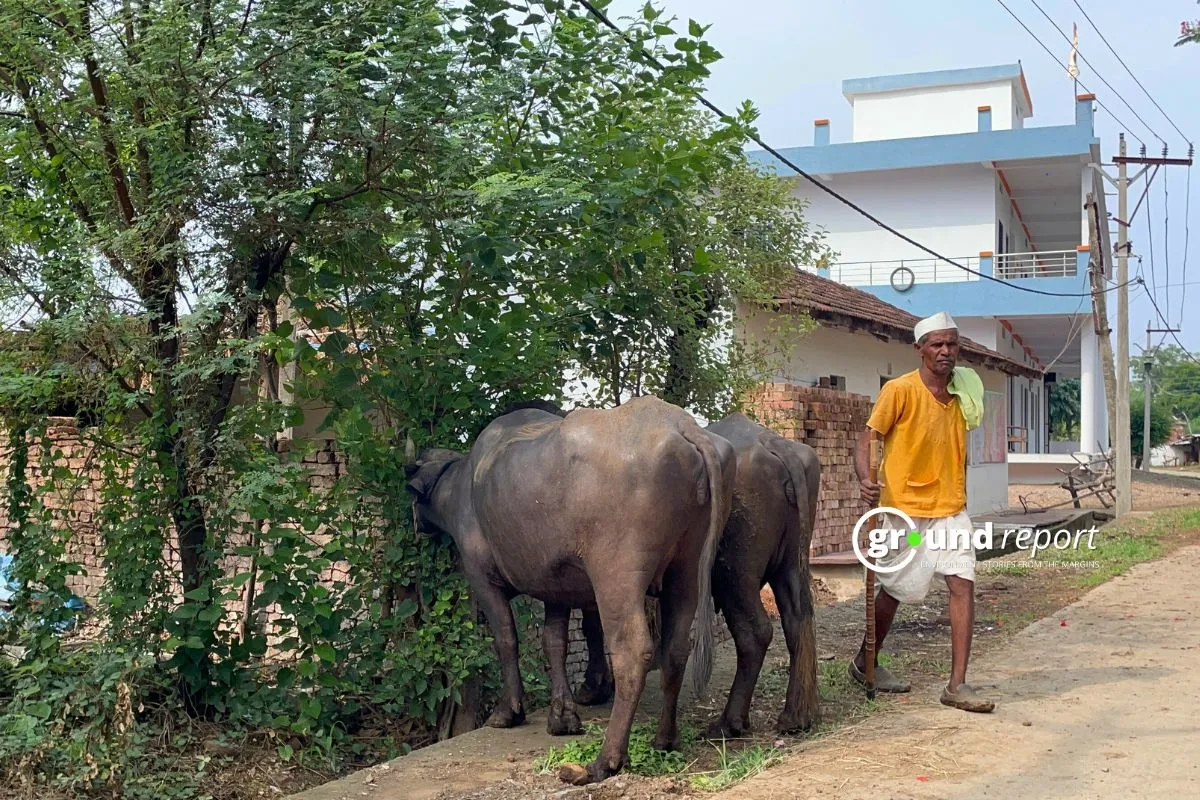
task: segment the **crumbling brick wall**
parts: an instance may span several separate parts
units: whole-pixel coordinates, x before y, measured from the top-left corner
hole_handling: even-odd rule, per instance
[[[66,559],[84,566],[85,573],[68,578],[69,589],[93,606],[98,600],[105,581],[105,567],[99,525],[102,478],[97,460],[96,447],[74,418],[52,418],[46,432],[55,465],[67,468],[75,478],[70,491],[44,497],[56,523],[70,532],[65,553]],[[332,440],[324,440],[315,451],[306,453],[302,460],[310,475],[310,484],[318,492],[330,489],[346,469],[345,457]],[[568,654],[568,673],[575,682],[581,681],[587,662],[587,647],[582,633],[580,614],[577,609],[570,620]],[[8,505],[0,487],[0,551],[6,551],[8,538],[16,523],[8,518]],[[165,555],[169,576],[179,576],[179,563],[172,530],[168,535]],[[328,585],[350,579],[346,563],[333,563],[321,579]],[[259,610],[254,625],[270,634],[279,614],[278,608]],[[228,554],[221,562],[226,571],[241,572],[249,568],[249,557]],[[228,602],[227,625],[239,625],[244,601],[240,599]],[[36,449],[30,453],[29,481],[35,489],[42,481]],[[727,640],[731,635],[719,615],[713,629],[718,642]],[[251,543],[248,532],[237,535],[229,544],[230,549]],[[6,474],[11,452],[0,447],[0,469]],[[324,544],[327,537],[317,530],[311,537],[317,545]],[[178,596],[182,591],[176,580],[173,589]]]
[[[872,400],[865,396],[827,388],[774,383],[761,387],[750,399],[749,410],[760,422],[786,438],[806,443],[815,449],[821,465],[822,475],[816,523],[810,553],[814,556],[849,550],[853,525],[863,512],[854,464],[854,452],[859,434],[864,429],[872,407]]]
[[[86,573],[67,577],[68,589],[89,602],[94,602],[104,582],[103,554],[98,534],[99,482],[96,447],[83,436],[74,418],[49,418],[46,437],[54,466],[66,468],[76,480],[69,489],[46,496],[41,499],[55,524],[72,532],[65,545],[65,558],[82,566]],[[0,551],[6,551],[9,535],[18,523],[9,518],[9,506],[5,489],[0,484]],[[29,482],[35,489],[44,482],[41,465],[41,443],[31,441],[27,474]],[[6,431],[0,431],[4,445],[0,447],[0,472],[6,479],[12,454]]]
[[[107,576],[100,526],[103,480],[97,449],[101,446],[90,439],[86,428],[80,428],[76,419],[51,417],[43,439],[31,440],[27,479],[34,492],[45,483],[41,462],[42,446],[49,447],[52,467],[68,469],[72,480],[58,480],[58,490],[47,494],[37,493],[37,498],[50,513],[52,524],[65,532],[64,556],[67,561],[81,565],[85,572],[67,577],[67,588],[93,606],[98,601]],[[310,486],[318,493],[330,490],[345,469],[345,457],[331,440],[320,441],[316,450],[305,453],[301,461],[308,474]],[[231,554],[235,549],[252,543],[249,530],[233,533],[220,564],[228,572],[237,573],[249,570],[249,556]],[[179,558],[173,527],[167,531],[164,552],[166,573],[171,579],[170,589],[179,600],[182,595]],[[9,538],[17,523],[10,518],[6,490],[0,480],[0,552],[7,551]],[[274,625],[282,613],[276,606],[259,610],[253,623],[274,643]],[[345,562],[335,561],[321,575],[321,582],[330,586],[349,580],[349,567]],[[226,603],[228,614],[223,625],[239,626],[245,599],[235,599]],[[12,453],[6,445],[0,448],[0,473],[7,475]],[[331,537],[320,529],[309,535],[315,546],[323,546]]]

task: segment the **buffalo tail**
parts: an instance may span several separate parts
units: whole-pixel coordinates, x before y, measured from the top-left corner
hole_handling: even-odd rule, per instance
[[[708,478],[710,514],[709,526],[701,553],[698,577],[698,603],[693,625],[693,642],[690,657],[693,666],[689,685],[697,696],[704,692],[711,677],[713,657],[713,629],[715,622],[715,611],[711,588],[712,573],[719,544],[733,497],[726,497],[722,467],[716,447],[706,433],[698,429],[695,436],[690,431],[682,434],[701,454]]]

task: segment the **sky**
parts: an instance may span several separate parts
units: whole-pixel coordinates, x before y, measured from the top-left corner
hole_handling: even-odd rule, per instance
[[[760,111],[758,130],[764,141],[776,148],[811,145],[813,119],[830,118],[833,142],[849,141],[852,109],[841,93],[841,81],[848,78],[1022,62],[1035,112],[1026,126],[1073,124],[1075,87],[1063,68],[1070,46],[1030,0],[1003,1],[1056,54],[1058,64],[996,0],[825,0],[653,0],[671,16],[712,26],[705,36],[725,57],[713,66],[706,95],[728,112],[747,99]],[[1088,14],[1152,97],[1189,138],[1200,141],[1200,103],[1196,103],[1200,64],[1200,43],[1174,47],[1182,19],[1200,20],[1200,6],[1189,0],[1143,0],[1135,4],[1113,0],[1079,0]],[[1200,307],[1200,173],[1197,169],[1194,201],[1185,216],[1187,167],[1163,167],[1144,204],[1129,234],[1150,283],[1150,232],[1153,236],[1158,305],[1178,328],[1183,306]],[[1166,140],[1171,157],[1187,157],[1187,144],[1117,60],[1072,0],[1036,0],[1068,38],[1074,21],[1078,26],[1080,82],[1112,111],[1097,107],[1095,126],[1105,161],[1117,153],[1118,135],[1123,129],[1146,141],[1149,155],[1161,153],[1161,145],[1113,92],[1120,94],[1152,130]],[[1131,356],[1141,351],[1148,321],[1162,327],[1144,291],[1130,287]],[[1200,351],[1200,316],[1184,314],[1180,338],[1191,351]],[[640,15],[641,0],[613,0],[608,14],[624,28],[618,17]],[[1186,217],[1195,235],[1184,260]],[[1116,328],[1116,302],[1109,300],[1110,323]],[[1130,154],[1137,155],[1138,140],[1127,135]],[[1109,211],[1116,212],[1116,196],[1108,198]],[[1130,275],[1136,274],[1137,260],[1130,260]]]

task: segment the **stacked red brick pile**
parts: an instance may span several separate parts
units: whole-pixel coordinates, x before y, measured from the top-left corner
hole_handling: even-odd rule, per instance
[[[806,443],[815,449],[821,464],[822,476],[816,524],[810,552],[815,556],[849,549],[853,525],[865,510],[860,501],[854,465],[854,448],[870,414],[872,402],[868,397],[827,388],[798,386],[789,384],[768,384],[757,391],[750,400],[749,411],[762,423],[786,438]]]

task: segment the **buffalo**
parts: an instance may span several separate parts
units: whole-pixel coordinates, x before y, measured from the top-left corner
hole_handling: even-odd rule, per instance
[[[655,653],[643,601],[648,593],[660,597],[662,625],[657,657],[662,673],[664,703],[654,744],[661,749],[678,748],[677,702],[691,646],[693,688],[701,692],[711,674],[713,612],[710,581],[721,535],[730,511],[738,461],[729,442],[705,432],[685,411],[650,395],[609,410],[577,409],[565,417],[540,408],[522,408],[500,415],[481,432],[467,455],[440,449],[427,450],[408,469],[417,530],[423,533],[444,533],[455,541],[468,582],[490,625],[503,673],[504,693],[488,724],[507,728],[524,722],[523,693],[511,599],[521,593],[543,601],[545,607],[544,650],[550,667],[552,700],[547,725],[551,734],[579,733],[581,727],[565,670],[569,612],[574,607],[589,609],[589,640],[602,637],[610,643],[615,702],[602,748],[595,762],[562,776],[578,784],[602,780],[626,766],[630,727]],[[607,679],[596,673],[598,690]]]
[[[821,468],[813,447],[786,439],[737,412],[705,428],[714,440],[728,441],[735,448],[737,464],[733,502],[713,568],[712,583],[713,597],[731,632],[737,655],[736,675],[722,715],[705,730],[706,738],[739,737],[748,732],[750,703],[774,630],[760,599],[761,588],[769,582],[775,596],[790,657],[789,681],[784,705],[775,727],[781,734],[810,728],[819,713],[814,609],[809,580],[809,548],[815,523]],[[581,704],[605,700],[604,691],[595,692],[592,687],[607,685],[605,675],[594,671],[595,653],[603,649],[603,637],[591,632],[598,628],[590,610],[584,608],[583,621],[591,658],[583,691],[576,695]]]

